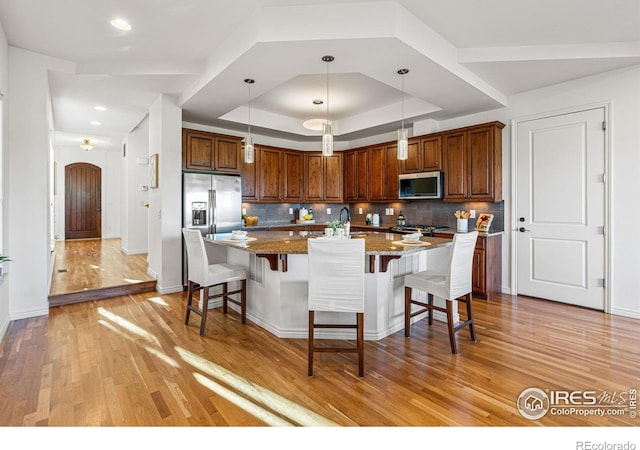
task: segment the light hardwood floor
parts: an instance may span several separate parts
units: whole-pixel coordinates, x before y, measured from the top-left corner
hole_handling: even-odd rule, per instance
[[[409,340],[400,331],[380,341],[365,341],[365,377],[358,379],[355,355],[323,353],[316,356],[315,377],[306,376],[306,339],[279,339],[249,321],[244,327],[234,311],[225,316],[217,309],[209,313],[205,338],[198,335],[199,320],[192,315],[190,326],[184,326],[185,294],[144,293],[51,308],[49,316],[13,321],[0,348],[0,426],[190,426],[328,425],[357,426],[639,426],[639,419],[623,416],[551,415],[534,421],[523,418],[516,408],[516,399],[525,388],[536,387],[545,390],[592,390],[614,394],[640,387],[640,349],[637,343],[640,321],[541,300],[503,295],[490,301],[474,300],[479,342],[471,343],[467,329],[458,333],[459,355],[451,355],[445,324],[437,322],[429,329],[424,320],[414,325]]]
[[[84,239],[60,241],[56,242],[54,251],[55,257],[49,299],[51,305],[57,305],[81,301],[92,300],[126,294],[154,290],[156,281],[147,272],[148,265],[146,254],[126,255],[121,248],[121,240],[117,238],[111,239]]]

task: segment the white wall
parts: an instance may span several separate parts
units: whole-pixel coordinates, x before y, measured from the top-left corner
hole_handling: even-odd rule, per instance
[[[4,255],[7,247],[8,237],[8,229],[7,225],[8,221],[8,174],[8,102],[9,98],[8,83],[8,46],[7,39],[1,24],[0,25],[0,92],[5,95],[2,100],[3,106],[2,120],[0,123],[0,139],[3,139],[0,143],[0,216],[0,251]],[[4,283],[0,284],[0,342],[3,338],[9,325],[9,302],[10,304],[9,289],[10,279],[7,279]],[[10,269],[8,264],[4,268],[8,273]]]
[[[181,217],[182,189],[181,185],[182,145],[182,113],[174,97],[161,95],[149,109],[149,154],[157,153],[159,157],[159,165],[158,188],[149,190],[149,272],[157,279],[157,290],[161,293],[177,292],[182,290],[182,250]]]
[[[122,226],[122,250],[129,255],[133,254],[148,253],[148,209],[145,205],[148,201],[149,194],[147,190],[141,190],[142,185],[148,187],[149,181],[148,161],[149,155],[149,121],[147,116],[126,138],[126,155],[122,161],[123,170],[122,197]]]
[[[47,70],[57,70],[63,72],[72,72],[74,68],[71,63],[9,46],[9,85],[11,89],[8,112],[10,118],[9,127],[7,180],[8,192],[5,192],[7,222],[5,251],[12,257],[9,288],[10,320],[48,314],[48,262],[50,251],[49,201],[49,128],[47,112],[48,84]]]
[[[515,228],[512,222],[511,173],[512,150],[510,120],[542,113],[554,112],[596,103],[611,103],[611,121],[608,126],[610,134],[610,157],[612,164],[609,170],[611,205],[610,239],[611,245],[611,278],[608,283],[610,292],[612,313],[631,317],[640,318],[640,302],[635,294],[638,290],[638,270],[640,266],[640,237],[637,228],[640,223],[640,210],[637,197],[640,187],[640,65],[633,68],[610,72],[515,95],[508,98],[508,107],[493,111],[441,122],[440,129],[445,130],[477,123],[499,120],[507,125],[503,131],[503,196],[505,200],[505,234],[503,242],[503,289],[509,293],[511,289],[511,228]]]
[[[54,151],[57,164],[57,192],[55,196],[55,236],[57,240],[65,240],[65,167],[70,164],[81,162],[89,163],[101,168],[101,203],[102,207],[101,224],[103,238],[115,238],[120,237],[121,182],[122,174],[121,154],[118,152],[95,148],[89,151],[83,150],[79,147],[61,146]]]

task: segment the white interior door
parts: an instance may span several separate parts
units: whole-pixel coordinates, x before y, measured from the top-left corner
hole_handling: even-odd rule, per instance
[[[605,118],[604,107],[517,123],[517,185],[516,212],[517,292],[521,294],[602,310],[605,304],[605,206],[605,133],[603,125]]]

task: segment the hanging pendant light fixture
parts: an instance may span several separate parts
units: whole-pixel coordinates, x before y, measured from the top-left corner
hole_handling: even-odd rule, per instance
[[[85,138],[83,144],[80,145],[81,148],[86,151],[90,150],[94,148],[94,146],[90,144],[90,140]]]
[[[244,163],[254,163],[254,146],[252,141],[251,130],[251,85],[256,81],[252,79],[248,78],[243,81],[248,84],[249,97],[248,108],[248,134],[244,141]]]
[[[404,125],[404,77],[409,71],[407,68],[396,71],[402,76],[402,119],[401,128],[397,132],[397,160],[404,160],[408,159],[408,132]]]
[[[329,119],[329,63],[335,60],[333,56],[325,56],[321,59],[327,63],[326,87],[327,91],[326,100],[326,120],[323,125],[322,132],[322,152],[323,156],[329,156],[333,155],[333,138],[332,125]]]

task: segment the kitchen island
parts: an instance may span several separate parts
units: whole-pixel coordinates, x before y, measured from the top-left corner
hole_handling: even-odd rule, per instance
[[[257,231],[249,232],[245,241],[232,240],[229,235],[207,236],[205,240],[210,262],[226,261],[244,266],[250,275],[247,285],[247,318],[280,338],[306,338],[308,334],[308,316],[307,301],[308,279],[307,239],[319,237],[320,233],[301,231]],[[404,245],[400,235],[380,232],[354,233],[351,239],[365,239],[366,272],[365,277],[365,340],[379,340],[404,328],[404,275],[446,264],[451,240],[443,238],[422,237],[420,245]],[[340,328],[316,333],[318,338],[352,339],[354,335]],[[349,323],[355,319],[347,314],[325,313],[318,315],[318,321],[327,320]],[[434,314],[437,320],[446,321],[444,315]],[[444,305],[444,300],[435,298],[436,304]],[[414,321],[421,320],[424,316],[417,316]],[[421,296],[425,299],[423,293],[415,292]]]

